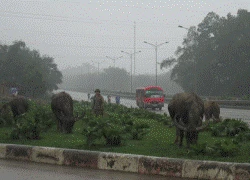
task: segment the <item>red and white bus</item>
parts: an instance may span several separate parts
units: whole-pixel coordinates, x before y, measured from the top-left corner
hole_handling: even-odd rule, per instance
[[[159,108],[160,111],[164,105],[165,99],[164,95],[163,90],[160,86],[148,86],[146,87],[141,87],[136,89],[136,103],[139,108],[153,108],[151,109]]]

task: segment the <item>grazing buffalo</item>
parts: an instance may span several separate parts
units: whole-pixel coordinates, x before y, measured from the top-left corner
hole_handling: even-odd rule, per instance
[[[79,118],[80,117],[74,117],[73,114],[73,100],[71,96],[68,93],[64,92],[59,92],[61,93],[54,94],[52,97],[51,106],[52,110],[56,117],[57,121],[57,128],[60,132],[67,133],[72,133],[72,131],[74,124]],[[84,117],[84,114],[83,115]]]
[[[21,96],[16,96],[18,97],[15,97],[9,102],[3,105],[0,111],[1,112],[5,110],[9,107],[10,107],[14,117],[21,115],[27,112],[29,108],[29,104],[27,99],[25,97]]]
[[[220,122],[220,108],[217,102],[213,101],[205,101],[204,104],[204,111],[205,119],[208,120],[212,118],[215,122]]]
[[[176,127],[176,141],[179,141],[179,146],[182,146],[184,134],[184,132],[186,133],[186,137],[187,147],[189,148],[191,143],[192,144],[196,144],[198,140],[198,132],[205,128],[207,126],[202,125],[202,121],[204,112],[204,104],[202,99],[194,93],[179,93],[174,95],[172,99],[169,103],[168,106],[168,110],[171,117]],[[180,142],[178,139],[180,136]]]

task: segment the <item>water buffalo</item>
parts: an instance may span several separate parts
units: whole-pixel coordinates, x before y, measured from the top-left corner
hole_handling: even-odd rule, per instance
[[[205,101],[204,104],[204,111],[205,119],[208,120],[212,118],[215,122],[220,122],[220,108],[217,102],[213,101]]]
[[[71,96],[67,93],[66,92],[62,92],[52,95],[51,108],[56,117],[57,121],[57,128],[60,132],[67,133],[72,133],[73,126],[74,124],[80,117],[74,117],[73,114],[73,100]],[[84,115],[83,113],[82,118]]]
[[[189,148],[191,143],[192,144],[197,143],[198,139],[198,132],[205,128],[208,124],[204,125],[202,125],[202,121],[204,112],[204,104],[202,99],[194,93],[179,93],[174,95],[172,99],[169,103],[168,106],[168,110],[171,117],[176,127],[176,141],[179,141],[179,146],[182,146],[184,134],[184,132],[186,133],[186,137],[187,147]],[[180,136],[180,142],[178,139]]]
[[[9,107],[10,107],[14,117],[21,115],[27,112],[29,108],[29,104],[27,99],[25,97],[21,96],[16,96],[18,97],[15,97],[9,102],[3,105],[0,111],[1,112],[5,110]]]

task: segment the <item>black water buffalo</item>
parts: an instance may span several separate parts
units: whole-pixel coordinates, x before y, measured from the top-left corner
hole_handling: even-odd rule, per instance
[[[212,118],[215,122],[220,122],[220,108],[217,102],[213,101],[205,101],[204,104],[204,111],[205,119],[208,120]]]
[[[10,107],[14,117],[21,115],[27,112],[29,108],[29,104],[27,99],[25,97],[21,96],[16,96],[18,97],[15,97],[9,102],[3,105],[1,109],[0,108],[0,112],[4,111],[5,110],[9,107]]]
[[[74,117],[73,114],[73,100],[71,96],[67,93],[65,92],[62,92],[52,95],[51,108],[56,117],[57,121],[57,128],[60,132],[67,133],[72,133],[72,131],[74,124],[79,118],[80,117]],[[84,116],[84,115],[85,114],[81,115]]]
[[[203,125],[202,126],[202,122],[204,111],[204,104],[202,99],[194,93],[179,93],[174,95],[172,99],[169,103],[168,106],[168,110],[171,117],[176,127],[176,142],[180,141],[179,142],[179,146],[182,146],[184,134],[184,132],[186,133],[186,137],[187,147],[189,148],[191,143],[192,144],[197,143],[198,139],[198,132],[205,128],[207,126]],[[180,140],[177,139],[180,137]]]

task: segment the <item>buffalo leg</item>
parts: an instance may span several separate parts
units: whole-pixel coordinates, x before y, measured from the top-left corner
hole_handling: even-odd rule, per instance
[[[190,148],[190,144],[192,141],[192,137],[193,139],[192,134],[192,133],[188,131],[187,133],[186,131],[186,140],[188,150]]]
[[[180,135],[179,146],[180,147],[182,147],[183,143],[184,131],[183,130],[179,130]]]
[[[57,126],[57,130],[61,132],[62,130],[62,123],[60,119],[62,112],[60,111],[54,111],[55,117],[56,115]]]
[[[179,143],[180,130],[177,128],[176,129],[176,138],[174,143],[177,144]]]
[[[198,132],[196,131],[189,131],[191,132],[186,132],[186,136],[187,146],[189,149],[190,145],[191,144],[197,144],[198,138]]]

